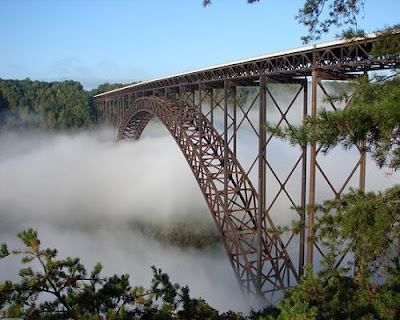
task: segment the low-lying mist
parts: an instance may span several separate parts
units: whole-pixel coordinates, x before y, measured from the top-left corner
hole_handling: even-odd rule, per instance
[[[221,311],[232,310],[246,312],[250,306],[241,293],[221,243],[202,250],[191,248],[180,248],[155,240],[131,225],[136,222],[160,225],[182,220],[188,223],[214,225],[205,201],[189,167],[176,144],[165,129],[158,122],[152,122],[145,131],[141,139],[137,142],[115,143],[116,132],[111,129],[72,133],[17,132],[3,131],[0,135],[0,242],[6,242],[14,246],[20,246],[15,234],[29,227],[37,230],[44,246],[58,249],[60,257],[70,256],[79,257],[89,270],[97,261],[103,263],[105,275],[129,273],[133,284],[148,286],[151,279],[151,266],[155,265],[170,275],[173,282],[189,286],[193,297],[202,297],[214,307]],[[344,178],[358,158],[357,152],[344,152],[339,148],[326,157],[320,157],[319,162],[332,178],[332,184],[339,188]],[[267,149],[268,161],[283,182],[299,155],[299,149],[275,140]],[[386,174],[369,161],[367,168],[368,189],[380,190],[399,181],[399,173]],[[238,143],[239,160],[247,170],[256,152],[257,144],[250,129],[242,129]],[[276,224],[288,224],[297,217],[286,196],[283,192],[276,202],[271,214]],[[14,259],[1,261],[0,280],[16,279],[19,262]],[[267,171],[268,206],[280,186],[273,174]],[[318,201],[332,197],[332,192],[320,176],[317,188]],[[298,179],[301,173],[298,169],[294,174],[296,183],[285,185],[290,194],[297,202],[300,194]],[[297,242],[290,248],[296,260]],[[249,174],[253,180],[257,178],[254,171]],[[357,186],[357,175],[353,180],[353,186]],[[349,163],[349,169],[343,169]]]
[[[44,246],[58,249],[60,257],[70,256],[79,257],[89,270],[99,260],[104,266],[104,275],[129,273],[134,284],[149,286],[152,274],[150,266],[155,265],[168,273],[173,281],[190,287],[192,296],[202,296],[213,306],[221,310],[248,310],[248,305],[244,301],[221,243],[206,250],[191,248],[182,249],[152,239],[130,226],[135,221],[163,224],[171,220],[197,221],[213,224],[208,208],[193,176],[181,153],[167,132],[156,127],[147,131],[140,141],[131,143],[115,143],[115,133],[109,130],[69,134],[65,133],[29,133],[3,132],[0,136],[0,206],[1,210],[0,241],[9,243],[11,247],[21,246],[15,234],[29,227],[37,230]],[[16,279],[19,260],[1,260],[0,279]]]

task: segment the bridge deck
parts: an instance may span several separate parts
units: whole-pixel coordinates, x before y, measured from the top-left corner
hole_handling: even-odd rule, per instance
[[[332,197],[337,197],[348,187],[357,183],[356,171],[359,171],[358,187],[365,191],[366,160],[365,149],[360,145],[356,164],[349,163],[349,173],[342,179],[334,177],[320,165],[320,149],[313,145],[300,149],[292,149],[293,155],[283,153],[274,146],[275,135],[266,132],[267,106],[277,128],[282,125],[290,125],[308,116],[316,117],[319,102],[330,95],[321,80],[347,80],[369,71],[400,68],[400,56],[372,57],[373,45],[381,39],[376,33],[349,41],[340,40],[294,49],[174,75],[140,83],[96,95],[94,99],[97,115],[100,120],[119,127],[119,139],[139,139],[142,132],[153,116],[157,116],[174,138],[185,157],[194,174],[220,232],[223,243],[237,279],[244,290],[261,296],[294,285],[302,274],[305,263],[312,264],[324,254],[319,245],[307,239],[314,239],[314,226],[317,185],[332,191]],[[273,231],[276,217],[293,217],[304,226],[298,235],[290,234],[281,237]],[[294,83],[296,90],[283,99],[268,89],[274,86],[269,82]],[[242,102],[236,90],[238,86],[254,86],[256,95],[249,100]],[[244,170],[238,160],[245,153],[248,165]],[[343,106],[330,102],[328,106],[335,110]],[[341,188],[337,191],[331,181],[337,180]],[[251,156],[248,152],[251,143],[255,152]],[[246,148],[238,145],[239,140],[246,143]],[[298,261],[296,271],[293,262],[295,257]],[[289,207],[297,208],[294,213]],[[248,125],[247,130],[241,123]],[[394,35],[399,36],[399,30]]]
[[[370,55],[373,43],[377,41],[378,34],[374,33],[351,40],[339,40],[287,50],[243,60],[218,65],[138,83],[96,95],[95,98],[102,98],[118,94],[134,92],[145,92],[180,86],[192,86],[196,88],[201,84],[206,84],[214,88],[223,87],[223,80],[233,80],[239,85],[253,85],[261,75],[266,75],[278,81],[289,82],[302,77],[311,75],[312,69],[316,68],[325,73],[326,79],[338,79],[349,73],[388,69],[398,66],[400,62],[374,59]]]

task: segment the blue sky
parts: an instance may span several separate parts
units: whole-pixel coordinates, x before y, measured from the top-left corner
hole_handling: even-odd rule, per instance
[[[79,80],[87,90],[105,82],[127,82],[151,79],[203,67],[301,46],[300,36],[307,34],[306,28],[298,24],[294,17],[305,0],[262,0],[259,4],[248,5],[245,0],[214,0],[212,6],[203,9],[199,0],[0,0],[0,79],[22,79],[27,78],[50,81],[69,79]],[[359,26],[369,33],[388,25],[399,24],[400,0],[367,0],[364,15],[360,17]],[[330,34],[324,37],[323,41],[334,40],[336,30],[332,30]]]

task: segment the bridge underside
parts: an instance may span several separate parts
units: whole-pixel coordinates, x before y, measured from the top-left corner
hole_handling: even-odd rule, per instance
[[[287,246],[280,237],[271,219],[265,210],[259,211],[259,198],[257,193],[246,173],[237,160],[235,155],[229,147],[227,141],[222,138],[212,124],[200,110],[196,107],[177,99],[149,97],[136,100],[127,110],[126,115],[123,119],[119,130],[118,139],[126,140],[139,138],[143,130],[152,117],[156,116],[167,128],[183,153],[198,183],[207,203],[237,278],[245,290],[259,296],[264,296],[266,292],[281,290],[298,281],[298,275],[287,251]]]
[[[314,234],[314,215],[313,206],[316,202],[316,190],[323,190],[325,198],[339,197],[349,186],[365,188],[365,174],[366,158],[362,147],[353,163],[349,165],[347,173],[339,178],[326,164],[318,146],[312,145],[306,148],[291,148],[290,153],[276,147],[278,139],[263,129],[266,122],[274,123],[276,127],[297,124],[306,116],[316,116],[319,105],[334,110],[347,107],[329,102],[323,103],[324,98],[333,92],[331,82],[353,79],[374,70],[392,69],[400,66],[399,55],[394,60],[372,59],[369,53],[375,40],[365,40],[353,43],[343,42],[330,46],[291,52],[277,56],[267,57],[147,82],[100,95],[94,98],[99,120],[112,122],[119,127],[119,139],[139,139],[144,128],[153,117],[157,117],[166,127],[182,151],[203,193],[220,234],[237,279],[244,290],[266,298],[269,292],[274,292],[296,284],[303,271],[304,264],[313,264],[325,253],[319,244],[311,240]],[[304,227],[295,235],[291,231],[280,235],[275,225],[279,224],[286,213]],[[252,153],[241,142],[251,135],[256,152]]]

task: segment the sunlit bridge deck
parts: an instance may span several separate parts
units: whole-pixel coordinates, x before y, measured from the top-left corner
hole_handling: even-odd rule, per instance
[[[388,61],[383,58],[373,58],[370,54],[373,45],[377,40],[378,34],[374,33],[352,40],[338,40],[281,51],[256,57],[213,66],[138,83],[96,95],[97,98],[118,94],[122,91],[126,93],[130,92],[155,90],[185,85],[199,85],[203,83],[213,84],[218,87],[223,87],[223,80],[236,80],[240,84],[250,85],[258,81],[259,76],[266,75],[283,82],[311,75],[313,68],[317,68],[320,72],[324,72],[324,78],[335,79],[347,78],[342,73],[356,73],[395,68],[400,62],[396,61]]]

